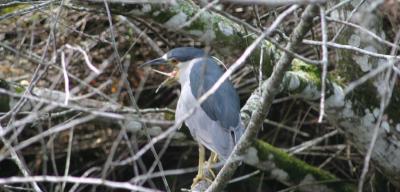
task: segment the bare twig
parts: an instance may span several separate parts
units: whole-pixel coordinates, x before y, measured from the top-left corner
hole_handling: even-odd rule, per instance
[[[165,52],[161,49],[160,48],[155,41],[151,39],[147,34],[134,24],[134,23],[124,16],[120,16],[122,15],[118,16],[118,17],[121,21],[125,23],[131,28],[141,37],[151,46],[153,51],[154,51],[160,56],[162,56],[164,53]]]
[[[343,6],[352,1],[353,0],[344,0],[342,1],[329,9],[326,11],[326,14],[329,14],[333,11]]]
[[[65,164],[64,177],[67,177],[69,175],[71,159],[72,147],[74,135],[74,128],[72,127],[69,131],[68,147],[67,154],[66,162]],[[64,192],[66,184],[66,182],[64,182],[62,183],[61,192]]]
[[[223,2],[227,2],[245,4],[259,4],[271,6],[278,6],[296,4],[321,4],[327,2],[327,0],[284,0],[286,1],[278,0],[223,0]]]
[[[380,103],[379,114],[373,131],[371,141],[364,159],[364,164],[358,185],[358,191],[361,192],[363,191],[363,187],[366,176],[368,172],[369,167],[369,163],[376,143],[378,138],[379,132],[383,118],[385,109],[390,101],[390,99],[392,95],[395,83],[397,79],[397,75],[393,74],[392,76],[392,73],[391,69],[387,69],[389,70],[386,70],[384,81],[386,86],[382,87],[383,91],[379,93],[381,98]],[[396,35],[394,42],[398,44],[400,40],[400,30],[399,30]],[[395,55],[398,49],[397,47],[392,47],[391,51],[391,55]],[[395,60],[390,60],[389,59],[388,64],[392,66],[395,66]]]
[[[90,69],[95,73],[98,75],[101,73],[100,70],[95,67],[91,62],[88,55],[87,54],[81,47],[77,46],[72,46],[68,44],[65,45],[65,46],[70,49],[78,51],[84,56],[84,59],[86,64],[89,68]]]
[[[119,189],[123,189],[136,191],[147,192],[160,192],[159,190],[155,190],[147,188],[141,186],[133,185],[128,182],[123,182],[111,181],[98,178],[82,177],[66,176],[68,177],[60,176],[43,175],[41,176],[34,176],[20,177],[16,177],[0,178],[0,183],[1,185],[6,184],[21,183],[32,182],[41,182],[60,183],[65,182],[78,184],[99,185],[106,186],[112,188]]]
[[[132,106],[134,106],[139,112],[139,108],[134,97],[132,88],[130,83],[127,78],[127,73],[128,67],[124,68],[124,67],[121,62],[121,58],[117,47],[116,38],[114,31],[112,19],[110,10],[108,4],[107,0],[103,0],[107,15],[109,25],[110,29],[110,33],[112,41],[112,46],[117,59],[118,68],[121,74],[121,79],[122,79],[121,83],[119,87],[118,94],[123,86],[121,86],[125,84],[128,90],[128,95]],[[153,144],[149,146],[151,147],[148,149],[150,149],[157,162],[158,168],[162,171],[163,171],[163,167],[160,161],[159,162],[159,157],[156,150],[155,149]],[[169,192],[170,188],[168,183],[165,177],[162,177],[162,179],[165,189]],[[150,137],[147,132],[145,132],[146,136],[150,142]],[[137,30],[138,33],[141,30]]]
[[[107,0],[108,3],[113,4],[174,4],[175,2],[175,0]],[[104,2],[104,0],[88,0],[91,2]]]
[[[328,62],[328,56],[327,41],[328,37],[327,30],[327,26],[325,16],[325,12],[324,8],[320,7],[321,30],[322,32],[322,44],[323,42],[322,48],[323,56],[322,61],[323,67],[322,67],[321,88],[320,110],[320,112],[318,120],[319,123],[322,123],[323,117],[325,114],[325,99],[326,85],[326,81]]]
[[[395,56],[383,54],[373,52],[363,49],[349,45],[338,44],[338,43],[327,42],[327,46],[340,49],[345,49],[361,53],[362,54],[368,55],[371,56],[378,58],[389,59],[393,58],[398,59],[400,59],[400,56]],[[319,41],[309,40],[303,40],[303,43],[311,45],[323,45],[323,43]]]
[[[257,170],[253,172],[239,177],[233,179],[229,181],[229,184],[241,181],[247,179],[260,173],[261,171],[259,170]]]
[[[335,135],[338,134],[338,130],[334,130],[334,131],[328,133],[322,136],[309,141],[305,142],[300,145],[290,148],[287,152],[291,154],[295,154],[303,151],[310,147],[311,147],[326,139]]]
[[[8,150],[9,151],[13,160],[17,165],[20,170],[24,176],[25,177],[29,177],[30,174],[28,169],[26,165],[22,160],[17,153],[17,150],[15,149],[14,148],[9,141],[4,138],[4,136],[0,136],[2,142]],[[35,191],[40,192],[42,191],[40,187],[38,185],[36,181],[29,181],[35,190]],[[0,129],[2,132],[3,128],[0,123]]]
[[[306,132],[303,132],[297,129],[295,128],[297,127],[290,127],[282,123],[280,123],[266,119],[265,118],[264,123],[275,126],[279,128],[282,128],[288,131],[293,132],[296,134],[298,134],[304,137],[310,137],[310,134]]]
[[[178,25],[178,30],[190,25],[193,22],[203,13],[212,7],[218,4],[219,2],[219,0],[213,0],[213,1],[209,3],[201,9],[192,17],[187,21],[179,26]]]
[[[75,126],[89,121],[95,118],[95,116],[93,115],[89,115],[84,117],[76,119],[66,123],[63,123],[59,125],[55,126],[51,129],[45,131],[32,137],[25,140],[21,142],[13,147],[14,150],[20,150],[31,145],[36,142],[43,138],[62,131],[70,129]],[[5,159],[9,152],[7,152],[3,154],[0,154],[0,161],[4,159]]]
[[[62,51],[61,56],[61,61],[63,72],[64,80],[64,84],[65,96],[64,105],[68,105],[68,102],[70,98],[69,85],[69,77],[68,79],[66,64],[64,51],[63,53]]]
[[[389,98],[382,97],[381,100],[380,104],[379,115],[377,119],[376,124],[373,131],[371,141],[367,152],[365,156],[363,169],[358,183],[358,192],[363,192],[363,187],[366,175],[368,171],[370,159],[371,159],[372,152],[374,148],[378,135],[380,129],[383,116],[385,107],[385,100]],[[387,73],[390,74],[389,70]]]
[[[399,47],[399,45],[397,45],[386,40],[378,36],[378,35],[371,31],[359,25],[353,23],[340,20],[335,19],[331,17],[326,17],[326,20],[343,24],[350,26],[363,32],[367,34],[371,37],[380,42],[391,47]]]
[[[2,20],[12,18],[10,17],[21,16],[30,13],[34,11],[42,9],[48,6],[54,1],[50,0],[39,4],[31,2],[28,3],[32,5],[33,6],[24,9],[18,10],[18,11],[6,14],[0,16],[0,21]],[[7,4],[3,6],[12,6],[12,4]],[[0,4],[1,5],[0,7],[4,5],[2,4]],[[23,2],[19,2],[17,3],[21,3]],[[27,3],[29,2],[24,2]]]
[[[274,38],[271,38],[267,36],[265,38],[279,49],[291,55],[292,56],[309,64],[319,65],[320,63],[320,61],[312,60],[305,57],[293,51],[289,50],[288,50],[283,46],[278,43]],[[251,32],[255,34],[260,35],[262,34],[262,31],[245,22],[238,18],[226,12],[225,12],[215,9],[212,8],[213,11],[218,13],[222,15],[236,23],[244,27]]]
[[[349,94],[350,92],[360,85],[364,83],[370,79],[381,73],[387,69],[392,67],[393,65],[393,59],[389,59],[387,62],[382,65],[379,66],[373,70],[369,71],[369,72],[358,79],[350,83],[345,87],[343,92],[344,92],[345,95]]]
[[[201,103],[206,100],[209,96],[213,94],[226,79],[228,79],[231,74],[242,65],[245,61],[255,49],[264,38],[270,35],[282,21],[284,18],[298,8],[298,5],[293,5],[277,17],[276,19],[267,30],[266,30],[248,47],[244,52],[239,59],[237,59],[233,65],[224,73],[212,87],[199,98],[199,102]]]
[[[350,13],[346,19],[346,23],[347,22],[351,19],[354,14],[360,7],[365,1],[366,0],[361,0]],[[346,25],[342,25],[339,30],[337,30],[335,35],[331,40],[330,42],[335,42],[335,41],[339,36],[343,30],[345,26]]]

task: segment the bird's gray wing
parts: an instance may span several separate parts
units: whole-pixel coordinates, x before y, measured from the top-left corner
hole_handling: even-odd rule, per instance
[[[230,80],[226,80],[218,89],[218,90],[204,101],[201,105],[201,107],[209,117],[213,120],[220,122],[223,127],[227,129],[237,127],[239,123],[240,103],[238,95],[232,84]],[[210,57],[205,57],[198,60],[193,64],[193,67],[190,73],[190,83],[192,92],[195,98],[199,98],[215,84],[218,79],[222,76],[223,72],[221,68],[217,64],[215,60]]]

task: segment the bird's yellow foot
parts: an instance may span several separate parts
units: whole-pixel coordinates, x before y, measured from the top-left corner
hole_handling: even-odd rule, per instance
[[[197,174],[195,178],[193,180],[193,184],[192,182],[191,188],[193,188],[203,179],[204,175],[203,176],[198,174]]]
[[[212,182],[212,179],[206,177],[205,172],[204,174],[205,166],[205,149],[200,143],[199,148],[199,160],[198,173],[194,179],[193,180],[193,184],[192,182],[191,188],[194,188],[200,181],[205,180],[211,182]],[[212,175],[215,176],[215,175],[216,174]],[[211,174],[213,174],[212,172]],[[210,168],[209,169],[210,171]]]
[[[193,180],[193,184],[192,182],[191,188],[194,188],[200,181],[204,180],[210,182],[211,184],[213,180],[205,176],[203,172],[202,174],[197,174],[195,178]]]
[[[215,152],[211,152],[210,159],[209,157],[208,164],[208,170],[210,174],[213,178],[214,180],[216,177],[216,175],[212,169],[213,165],[217,162],[218,158],[216,153]]]
[[[216,177],[216,175],[212,169],[211,166],[208,166],[208,171],[214,180]]]

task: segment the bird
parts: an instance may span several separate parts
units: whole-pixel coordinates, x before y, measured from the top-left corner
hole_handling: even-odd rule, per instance
[[[190,131],[192,136],[199,146],[199,159],[198,172],[193,181],[192,187],[196,185],[201,179],[207,179],[204,174],[205,160],[205,150],[204,146],[211,151],[208,165],[217,162],[218,159],[224,162],[226,161],[239,139],[244,134],[244,127],[240,117],[240,102],[238,94],[234,87],[232,82],[228,79],[223,82],[215,92],[199,105],[197,100],[213,86],[224,73],[222,69],[218,64],[219,60],[209,55],[204,50],[193,47],[178,47],[170,50],[161,57],[144,63],[140,67],[147,66],[162,65],[164,64],[172,66],[173,71],[167,74],[172,79],[178,81],[181,87],[181,92],[177,104],[175,116],[175,121],[194,110],[191,115],[184,120],[184,122]],[[211,171],[214,177],[216,175]]]

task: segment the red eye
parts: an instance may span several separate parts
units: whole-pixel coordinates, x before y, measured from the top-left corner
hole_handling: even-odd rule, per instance
[[[177,65],[178,64],[178,60],[174,59],[171,59],[170,62],[172,65]]]

